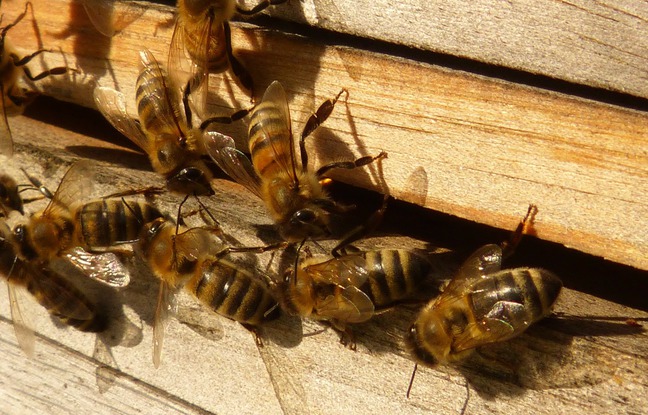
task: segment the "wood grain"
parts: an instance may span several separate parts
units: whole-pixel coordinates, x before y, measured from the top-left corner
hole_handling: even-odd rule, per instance
[[[644,113],[394,57],[338,46],[247,25],[237,25],[233,31],[233,42],[257,83],[257,95],[274,79],[281,80],[290,96],[295,131],[322,100],[332,97],[343,87],[349,90],[348,100],[339,104],[331,117],[310,142],[316,165],[329,161],[388,151],[382,178],[373,167],[367,172],[335,172],[334,177],[353,184],[384,191],[386,185],[393,196],[434,209],[501,228],[512,229],[531,202],[540,207],[535,226],[539,237],[642,269],[648,269],[648,234],[636,230],[648,228],[648,123]],[[44,63],[50,67],[66,63],[80,71],[67,77],[48,78],[39,84],[47,95],[92,107],[92,91],[95,85],[114,86],[132,98],[137,68],[137,53],[144,44],[164,62],[171,34],[172,8],[154,7],[111,40],[96,33],[78,3],[67,1],[50,2],[34,1],[37,31],[28,19],[10,31],[9,38],[24,51],[34,50],[41,44],[62,52],[43,54]],[[214,76],[211,113],[222,114],[250,103],[233,82]],[[6,20],[12,20],[23,7],[13,3],[3,5]],[[224,129],[244,145],[245,125]],[[58,35],[65,27],[69,27],[65,37]]]
[[[408,0],[393,1],[385,0],[306,0],[271,9],[270,15],[335,31],[465,58],[577,83],[648,98],[648,41],[644,35],[648,29],[648,6],[645,2],[627,1],[603,1],[593,2],[585,0],[569,1],[529,0],[519,1],[481,0],[474,1]],[[247,0],[245,4],[257,4],[255,0]]]
[[[57,326],[37,303],[27,300],[23,309],[38,333],[35,359],[26,359],[18,348],[8,314],[6,291],[0,286],[0,349],[4,357],[0,366],[0,393],[5,413],[142,413],[294,414],[449,413],[459,413],[467,400],[466,414],[493,413],[584,414],[641,413],[648,404],[648,335],[644,328],[625,323],[629,318],[646,327],[648,314],[565,288],[556,307],[557,316],[546,320],[511,342],[486,348],[466,365],[418,370],[410,400],[404,397],[413,364],[400,339],[415,315],[412,307],[381,315],[356,328],[358,351],[353,352],[340,345],[336,334],[315,323],[285,317],[264,328],[264,348],[257,348],[253,336],[239,325],[209,313],[187,295],[180,296],[178,318],[171,321],[166,333],[162,366],[156,371],[152,364],[152,322],[158,283],[138,261],[130,261],[133,272],[130,286],[118,292],[69,275],[100,303],[111,317],[112,327],[100,337]],[[160,178],[145,168],[146,158],[98,139],[25,117],[12,119],[18,150],[12,160],[2,160],[2,169],[20,179],[22,166],[54,189],[69,164],[80,154],[95,161],[99,173],[95,191],[99,195],[120,189],[163,184]],[[255,224],[269,223],[260,203],[240,186],[224,180],[216,180],[217,196],[205,201],[227,232],[243,244],[260,244]],[[421,247],[420,241],[387,238],[366,241],[369,246]],[[175,212],[179,198],[165,194],[156,201],[164,211]],[[28,204],[28,213],[42,209],[46,200]],[[256,266],[265,269],[271,259],[259,255]]]

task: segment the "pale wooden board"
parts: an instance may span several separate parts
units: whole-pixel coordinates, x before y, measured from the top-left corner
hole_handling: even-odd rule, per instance
[[[648,40],[645,35],[648,30],[648,4],[643,1],[573,1],[527,0],[506,1],[500,0],[454,1],[440,0],[302,0],[290,2],[287,6],[278,6],[270,11],[271,15],[335,31],[475,60],[578,83],[648,98]],[[245,4],[257,4],[256,0],[247,0]]]
[[[206,312],[187,295],[180,296],[179,319],[170,323],[165,340],[162,366],[156,371],[151,364],[151,324],[157,290],[155,279],[136,266],[130,287],[118,292],[86,283],[92,296],[102,298],[114,320],[112,329],[101,336],[115,360],[94,352],[96,336],[54,326],[44,309],[29,301],[24,309],[39,334],[34,361],[22,357],[9,324],[7,292],[0,283],[0,348],[4,357],[0,362],[0,395],[5,413],[151,413],[286,414],[459,413],[466,399],[466,382],[471,390],[466,414],[497,413],[640,414],[648,405],[648,333],[624,323],[629,317],[646,326],[648,314],[566,289],[555,309],[564,314],[560,319],[547,319],[516,340],[482,350],[483,357],[464,367],[421,368],[417,375],[410,400],[404,397],[413,364],[399,341],[415,314],[409,310],[383,315],[357,328],[358,352],[351,352],[338,343],[336,334],[314,323],[285,318],[265,327],[265,347],[258,350],[251,335],[240,326]],[[100,173],[96,193],[109,192],[119,189],[162,183],[160,178],[144,169],[145,158],[107,143],[24,117],[11,119],[19,149],[13,160],[0,160],[2,169],[20,179],[19,165],[43,180],[53,189],[76,153],[97,160]],[[241,187],[219,179],[215,184],[217,195],[207,202],[227,232],[244,244],[259,244],[252,223],[269,223],[259,202]],[[369,244],[393,246],[420,246],[419,242],[400,239],[370,240]],[[158,199],[161,208],[174,213],[179,199],[167,194]],[[98,385],[95,372],[100,362],[116,370],[103,369]],[[42,208],[45,200],[27,206],[28,213]],[[259,257],[259,266],[264,268],[268,257]]]
[[[296,131],[318,104],[344,87],[351,93],[346,103],[341,103],[311,144],[316,164],[386,151],[390,154],[383,167],[384,180],[393,196],[444,212],[505,229],[512,229],[531,202],[539,206],[536,227],[539,237],[642,269],[648,269],[648,234],[636,230],[648,228],[648,117],[643,113],[360,50],[330,46],[314,41],[248,26],[239,26],[233,30],[233,41],[257,83],[259,93],[273,78],[282,81],[288,92]],[[94,85],[116,86],[132,99],[140,47],[147,45],[164,63],[171,34],[172,8],[151,9],[117,36],[109,40],[95,32],[77,3],[62,0],[55,3],[33,2],[42,44],[62,51],[68,64],[81,72],[40,83],[46,94],[91,107]],[[239,98],[239,107],[250,105],[233,82],[215,76],[212,112],[219,114],[232,112],[232,99]],[[334,172],[334,177],[353,184],[385,190],[377,171],[372,167],[369,173]],[[8,34],[25,50],[35,50],[34,29],[27,19]],[[245,125],[225,129],[244,145]],[[62,64],[61,54],[51,53],[43,57],[49,67]],[[6,20],[13,19],[20,7],[14,3],[4,5]],[[69,22],[75,26],[65,39],[55,37]]]

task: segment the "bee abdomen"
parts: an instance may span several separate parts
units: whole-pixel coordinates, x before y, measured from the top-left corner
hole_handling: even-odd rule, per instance
[[[34,297],[37,301],[53,315],[57,317],[64,323],[82,331],[93,332],[99,332],[105,330],[108,324],[108,320],[104,316],[97,312],[96,308],[84,294],[70,283],[55,274],[51,272],[47,272],[42,279],[37,281],[32,278],[25,282],[25,287]]]
[[[175,119],[180,115],[179,104],[179,100],[175,92],[167,83],[167,79],[166,74],[156,65],[151,67],[145,67],[138,77],[137,82],[136,98],[138,115],[143,129],[161,135],[165,133],[172,135],[178,135],[176,131],[167,131],[171,124],[167,121]],[[160,98],[164,100],[166,105],[159,105]]]
[[[275,316],[273,312],[276,305],[276,301],[267,289],[252,275],[243,270],[236,269],[233,265],[224,260],[218,260],[204,264],[201,275],[186,286],[201,302],[219,314],[244,324],[257,325]]]
[[[471,300],[476,317],[481,319],[498,309],[501,305],[509,303],[522,306],[510,309],[502,310],[499,318],[504,319],[514,327],[523,328],[549,314],[553,305],[557,299],[562,287],[562,281],[552,273],[543,269],[527,268],[516,268],[518,269],[504,270],[488,275],[477,282],[472,288]]]
[[[420,255],[408,250],[380,250],[367,252],[365,256],[367,269],[370,273],[367,281],[361,288],[373,302],[377,309],[389,307],[414,295],[417,289],[429,274],[430,266],[429,262]]]
[[[150,204],[140,201],[126,201],[119,199],[109,199],[87,203],[77,210],[77,221],[80,225],[80,236],[87,250],[105,249],[115,245],[134,242],[139,239],[141,229],[146,224],[162,216],[161,212]]]
[[[290,159],[291,149],[290,150],[291,139],[289,130],[286,126],[286,122],[280,110],[274,106],[273,102],[261,102],[253,111],[251,115],[249,131],[249,148],[253,164],[258,174],[262,177],[273,177],[276,171],[280,170],[282,165],[286,165],[290,166],[292,162]]]

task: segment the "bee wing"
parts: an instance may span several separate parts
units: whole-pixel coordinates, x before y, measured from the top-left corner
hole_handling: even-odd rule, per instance
[[[43,216],[53,216],[58,213],[65,215],[69,214],[72,205],[89,197],[92,192],[94,184],[94,169],[92,163],[88,160],[82,160],[74,163],[68,170],[62,179],[57,189],[48,205],[43,212]]]
[[[369,272],[366,268],[366,261],[363,256],[352,254],[335,258],[322,262],[310,264],[304,267],[306,272],[312,277],[314,282],[319,283],[331,283],[345,287],[353,286],[360,287],[365,283],[369,276]]]
[[[261,131],[267,141],[270,145],[274,154],[275,161],[279,163],[283,171],[289,175],[296,183],[296,163],[293,134],[292,134],[290,113],[285,92],[282,85],[277,81],[273,81],[266,90],[263,96],[261,105],[270,105],[278,109],[280,113],[280,119],[261,119],[259,123]],[[279,144],[277,138],[277,130],[285,134],[288,141],[290,158],[287,161],[283,151],[278,148]]]
[[[156,114],[157,121],[165,125],[175,132],[178,139],[185,136],[181,126],[187,126],[184,113],[180,110],[179,105],[180,101],[175,86],[169,77],[162,69],[158,61],[148,49],[144,48],[140,53],[140,61],[141,71],[140,75],[144,80],[138,82],[138,86],[141,90],[140,94],[147,97],[150,106],[149,110]],[[164,88],[157,87],[158,82],[149,82],[149,80],[155,78],[161,80],[164,84]]]
[[[216,131],[208,130],[204,133],[204,141],[207,152],[217,165],[229,176],[238,183],[242,185],[260,198],[260,180],[249,158],[244,154],[235,148],[235,144],[233,138]]]
[[[20,302],[20,297],[23,294],[17,291],[21,288],[7,281],[11,313],[14,329],[19,346],[28,357],[33,357],[34,355],[35,336],[32,327],[33,327],[27,318],[22,314]]]
[[[191,92],[193,105],[192,107],[200,119],[204,119],[206,110],[209,77],[208,62],[205,60],[194,61],[189,54],[186,48],[185,28],[182,22],[182,17],[177,17],[169,51],[168,60],[168,69],[172,82],[182,90],[188,86]],[[205,49],[203,56],[207,58],[211,32],[211,19],[202,19],[197,34],[196,43]]]
[[[459,286],[469,284],[471,280],[482,278],[489,274],[499,271],[501,268],[502,254],[502,250],[500,246],[495,244],[487,244],[478,249],[466,259],[448,285],[444,291],[449,292],[460,291]]]
[[[124,287],[128,285],[130,281],[130,275],[115,253],[110,252],[98,253],[90,253],[77,246],[65,254],[65,258],[83,272],[87,276],[93,279],[113,287]]]
[[[124,95],[120,92],[108,87],[96,87],[94,91],[94,100],[97,107],[104,116],[115,128],[139,147],[148,153],[151,147],[149,139],[144,133],[140,127],[139,123],[128,115]]]
[[[4,85],[0,79],[0,109],[2,112],[2,117],[0,120],[0,154],[9,157],[13,156],[13,143],[11,131],[9,126],[8,119],[6,112],[5,103],[5,98]]]
[[[112,0],[83,0],[83,5],[90,20],[98,32],[108,37],[112,37],[136,20],[145,12],[146,8],[135,3],[123,3]]]
[[[155,314],[153,329],[153,362],[155,367],[158,368],[160,364],[163,343],[164,333],[169,320],[169,316],[176,313],[177,306],[175,296],[177,290],[173,289],[170,285],[161,280]]]
[[[354,286],[350,286],[342,290],[341,295],[330,295],[316,305],[317,313],[319,316],[323,316],[330,319],[335,319],[349,323],[356,323],[363,322],[371,318],[374,313],[374,305],[367,295],[358,288]]]
[[[484,345],[506,340],[522,332],[529,325],[521,323],[526,315],[524,305],[519,303],[511,302],[497,302],[485,317],[468,325],[463,333],[456,338],[453,345],[453,350],[460,351],[470,349]],[[481,333],[475,337],[474,333]],[[515,326],[511,323],[516,320]]]

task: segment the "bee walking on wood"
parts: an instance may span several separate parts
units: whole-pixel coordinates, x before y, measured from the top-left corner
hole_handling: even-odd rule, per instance
[[[297,163],[289,110],[285,93],[280,83],[275,81],[267,89],[260,104],[252,109],[249,130],[249,146],[251,161],[241,152],[235,148],[234,140],[230,137],[209,129],[205,133],[205,144],[208,153],[220,168],[236,181],[246,187],[263,200],[270,215],[279,228],[279,232],[286,241],[297,242],[310,238],[323,238],[331,236],[331,214],[338,214],[348,211],[348,207],[340,205],[333,201],[324,189],[321,182],[326,172],[335,168],[351,169],[363,166],[388,156],[383,152],[374,157],[370,156],[360,158],[354,161],[335,162],[323,166],[314,172],[308,168],[308,156],[305,146],[305,139],[323,122],[328,118],[339,98],[347,90],[342,90],[334,99],[325,101],[308,120],[302,132],[299,144],[302,164]]]
[[[175,294],[183,287],[210,310],[240,323],[256,334],[255,328],[264,322],[276,318],[279,314],[276,300],[267,285],[253,272],[245,269],[231,261],[228,257],[229,252],[262,251],[264,248],[228,248],[215,240],[213,231],[203,228],[184,229],[165,219],[158,219],[145,226],[138,249],[156,277],[160,279],[160,287],[154,322],[154,350],[153,359],[155,367],[159,367],[165,327],[168,321],[169,314],[175,312]]]
[[[21,58],[13,49],[6,38],[7,32],[21,21],[26,15],[31,3],[27,2],[23,13],[18,16],[14,22],[0,28],[0,94],[0,105],[2,105],[2,118],[0,122],[0,155],[11,156],[13,152],[13,143],[11,131],[8,122],[8,116],[18,115],[22,113],[27,105],[33,101],[37,94],[35,91],[19,87],[19,81],[24,75],[30,82],[35,82],[52,75],[58,75],[65,74],[69,69],[65,67],[58,67],[47,70],[34,76],[26,65],[33,59],[47,50],[41,49]]]
[[[13,232],[19,258],[45,268],[49,262],[56,258],[65,258],[90,277],[112,286],[121,287],[127,285],[129,281],[128,274],[114,253],[105,251],[115,250],[117,245],[131,244],[137,240],[143,225],[163,215],[156,208],[145,202],[113,199],[83,202],[93,187],[93,174],[90,162],[82,161],[74,164],[66,173],[49,203],[43,211],[32,215],[26,223],[18,225]]]
[[[522,333],[532,324],[550,314],[562,288],[562,282],[556,275],[544,269],[530,268],[501,269],[502,249],[499,245],[489,244],[480,248],[467,259],[441,295],[426,305],[421,311],[408,333],[406,340],[411,351],[418,360],[429,365],[443,364],[456,361],[465,357],[477,347],[510,339]]]
[[[187,101],[180,98],[179,90],[172,82],[150,51],[144,49],[140,54],[141,70],[137,80],[136,98],[139,122],[131,119],[126,110],[125,98],[119,91],[105,87],[97,87],[94,92],[95,103],[108,121],[118,130],[146,152],[155,171],[166,179],[167,188],[171,191],[187,195],[210,195],[214,193],[210,184],[212,174],[200,157],[199,142],[202,132],[191,127],[191,113]]]

